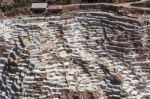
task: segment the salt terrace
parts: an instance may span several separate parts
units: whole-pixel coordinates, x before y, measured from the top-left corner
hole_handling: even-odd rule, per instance
[[[1,53],[0,64],[0,99],[147,99],[150,95],[150,49],[149,18],[131,17],[117,14],[113,12],[103,11],[99,9],[95,9],[87,10],[83,8],[71,11],[61,15],[52,15],[45,17],[24,17],[16,19],[6,19],[1,21],[0,28],[1,37],[0,38],[0,49]]]

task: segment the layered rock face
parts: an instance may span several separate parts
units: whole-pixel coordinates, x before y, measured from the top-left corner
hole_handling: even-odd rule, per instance
[[[150,56],[149,34],[148,19],[143,20],[131,18],[123,16],[117,16],[113,13],[103,12],[99,10],[80,10],[76,12],[71,12],[66,15],[74,17],[64,18],[59,15],[55,15],[47,17],[25,17],[21,19],[13,19],[1,21],[0,29],[1,33],[0,42],[0,49],[1,53],[0,64],[0,93],[0,98],[3,99],[144,99],[150,97],[150,68],[149,64]]]

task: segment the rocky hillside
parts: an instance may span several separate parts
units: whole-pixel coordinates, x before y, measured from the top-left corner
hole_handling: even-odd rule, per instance
[[[3,99],[73,99],[144,99],[149,99],[150,93],[150,48],[149,17],[143,17],[140,15],[135,17],[131,16],[126,16],[122,14],[116,14],[115,8],[111,7],[113,11],[105,9],[105,12],[101,9],[96,9],[95,5],[80,5],[80,9],[66,8],[67,11],[61,14],[50,14],[50,16],[42,17],[43,16],[26,17],[11,19],[1,20],[0,29],[1,34],[0,37],[0,85],[0,98]]]
[[[19,15],[31,15],[32,13],[30,9],[32,1],[33,2],[45,2],[49,4],[50,5],[62,5],[78,3],[80,4],[81,3],[105,3],[124,6],[129,7],[132,5],[135,6],[148,7],[149,5],[149,3],[142,3],[147,0],[3,0],[1,1],[1,5],[0,9],[1,7],[0,14],[1,18],[8,17],[13,17]],[[131,4],[134,3],[136,4]]]

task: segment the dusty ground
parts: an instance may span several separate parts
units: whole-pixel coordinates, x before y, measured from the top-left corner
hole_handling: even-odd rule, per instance
[[[14,0],[4,0],[4,4],[8,5],[12,5],[14,2]]]
[[[0,19],[5,17],[4,16],[4,15],[1,11],[0,13]]]

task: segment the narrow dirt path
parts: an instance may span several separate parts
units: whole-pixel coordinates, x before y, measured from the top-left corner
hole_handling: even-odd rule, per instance
[[[141,3],[149,0],[140,0],[142,1],[132,2],[126,3],[122,3],[118,4],[119,6],[130,7],[131,7],[131,4],[134,3]]]

